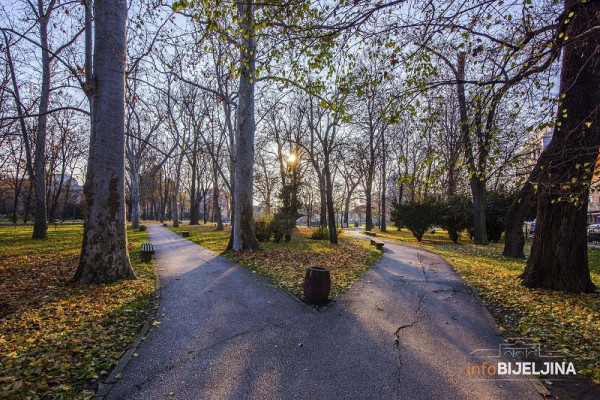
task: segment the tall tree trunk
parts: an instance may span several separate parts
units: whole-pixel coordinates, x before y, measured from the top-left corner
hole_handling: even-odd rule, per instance
[[[523,286],[575,292],[591,292],[596,289],[591,280],[588,266],[586,225],[589,190],[600,147],[600,98],[600,71],[597,67],[600,63],[600,36],[594,30],[600,23],[600,1],[583,3],[578,0],[565,0],[565,12],[560,18],[561,31],[572,40],[565,43],[562,62],[560,100],[558,107],[556,128],[552,139],[545,151],[548,160],[535,183],[538,187],[538,204],[535,233],[530,256],[521,278]]]
[[[48,33],[47,29],[51,11],[54,3],[53,0],[48,8],[47,13],[44,9],[43,0],[38,0],[38,12],[40,16],[40,34],[42,73],[42,79],[36,136],[36,145],[34,155],[34,177],[33,182],[35,195],[34,212],[34,226],[32,239],[43,239],[47,237],[47,219],[45,175],[45,163],[47,116],[50,92],[50,58],[48,40]]]
[[[328,220],[329,239],[331,244],[338,244],[336,221],[335,220],[335,213],[333,195],[333,190],[332,183],[331,174],[329,166],[329,157],[327,153],[325,155],[325,160],[324,173],[326,181],[327,186],[326,193],[326,197]]]
[[[133,229],[138,229],[140,225],[140,192],[139,188],[140,184],[140,170],[138,165],[135,162],[133,166],[132,164],[129,171],[130,177],[131,207],[131,225]]]
[[[254,26],[254,6],[252,0],[237,0],[237,8],[241,19],[242,41],[240,48],[240,72],[236,138],[235,191],[234,195],[233,244],[233,251],[248,250],[259,250],[260,246],[256,238],[253,220],[253,180],[255,123],[254,114],[255,55],[256,49]]]
[[[290,177],[290,204],[291,212],[289,218],[289,227],[296,228],[296,222],[299,216],[298,208],[297,193],[298,190],[297,185],[297,169],[296,171],[297,164],[295,161],[292,165]],[[296,148],[296,154],[298,153]]]
[[[365,187],[366,202],[366,206],[365,231],[371,231],[374,227],[373,223],[372,212],[372,177],[370,178],[368,173],[366,184]]]
[[[327,189],[326,180],[322,172],[319,177],[319,183],[320,205],[320,214],[319,227],[323,227],[327,226]]]
[[[385,168],[384,166],[382,179],[383,179],[382,185],[381,200],[381,206],[380,219],[381,217],[380,228],[381,232],[386,232],[387,230],[386,217],[387,212],[386,201],[387,203],[386,194],[386,180]]]
[[[198,166],[198,136],[199,135],[195,134],[194,139],[194,143],[192,157],[192,173],[191,182],[192,182],[190,194],[190,220],[189,225],[198,225],[199,219],[198,213],[199,209],[196,190],[196,179],[198,174],[197,170]]]
[[[165,217],[168,200],[169,184],[168,180],[165,173],[164,186],[164,197],[163,195],[162,188],[163,186],[161,184],[160,200],[161,204],[160,205],[160,222],[163,223]],[[162,172],[161,174],[161,181],[162,179]]]
[[[386,217],[387,212],[386,201],[387,178],[386,171],[387,155],[385,143],[385,134],[382,134],[382,179],[381,202],[381,206],[380,219],[381,217],[380,230],[383,232],[387,232]]]
[[[348,191],[344,204],[344,214],[343,219],[344,217],[344,223],[346,227],[349,227],[349,209],[352,196],[356,187],[356,185],[352,185],[348,187]]]
[[[127,2],[119,0],[94,1],[95,28],[94,69],[95,86],[91,98],[91,124],[90,147],[86,180],[84,189],[87,206],[84,227],[83,244],[78,268],[73,279],[82,283],[107,283],[122,279],[134,279],[135,275],[131,267],[127,249],[127,238],[125,220],[124,117],[125,101],[124,97],[125,79],[125,57]]]
[[[214,181],[213,188],[213,218],[217,225],[216,230],[220,231],[224,230],[222,221],[221,210],[219,202],[219,193],[218,172],[216,164],[213,169],[213,183]]]
[[[459,106],[460,126],[466,161],[467,159],[467,168],[471,177],[469,178],[472,195],[474,208],[473,218],[474,232],[474,240],[475,244],[482,245],[488,244],[486,224],[486,181],[480,176],[477,163],[473,154],[473,147],[468,117],[464,83],[463,82],[465,74],[465,60],[466,54],[460,51],[458,55],[457,72],[457,97]]]
[[[178,199],[181,181],[181,169],[183,161],[184,154],[182,153],[179,158],[176,168],[176,178],[174,183],[173,194],[171,201],[172,213],[172,227],[179,227],[179,222],[180,213]]]

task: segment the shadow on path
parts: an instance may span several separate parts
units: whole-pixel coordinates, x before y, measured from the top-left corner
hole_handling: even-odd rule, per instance
[[[156,258],[162,284],[159,316],[160,326],[152,329],[124,371],[122,377],[108,394],[110,399],[245,399],[517,399],[541,398],[528,378],[505,381],[467,375],[467,365],[490,361],[472,352],[478,349],[497,349],[502,340],[493,324],[486,318],[482,304],[446,262],[433,254],[386,242],[385,256],[326,311],[319,314],[300,303],[261,277],[159,226],[149,225],[149,236],[156,249]]]

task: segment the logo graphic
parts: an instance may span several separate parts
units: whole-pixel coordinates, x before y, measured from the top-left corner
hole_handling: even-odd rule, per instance
[[[497,349],[477,349],[470,353],[475,358],[487,361],[467,362],[467,374],[482,379],[514,379],[518,376],[553,376],[576,375],[576,371],[572,362],[559,361],[566,356],[560,351],[543,352],[540,342],[527,338],[516,338],[510,343],[501,343]],[[557,377],[549,380],[557,380]]]

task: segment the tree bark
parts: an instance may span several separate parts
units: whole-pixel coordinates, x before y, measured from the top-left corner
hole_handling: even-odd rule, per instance
[[[240,0],[236,3],[241,20],[242,42],[240,49],[240,72],[236,138],[235,190],[234,194],[233,243],[233,251],[250,250],[259,250],[260,246],[256,238],[253,220],[253,179],[255,122],[254,112],[255,57],[256,48],[254,26],[254,6],[252,0]]]
[[[560,18],[560,31],[571,40],[566,42],[563,51],[560,98],[555,129],[552,140],[544,152],[548,157],[540,157],[539,163],[547,159],[539,178],[534,184],[538,186],[538,204],[535,234],[529,259],[521,278],[523,286],[575,292],[591,292],[596,289],[591,280],[588,266],[586,224],[589,191],[600,145],[600,115],[598,94],[600,90],[600,71],[597,67],[600,62],[600,36],[594,30],[600,23],[600,1],[583,3],[577,0],[565,0],[565,12]]]
[[[86,180],[84,189],[87,206],[87,212],[85,218],[83,244],[78,268],[73,279],[82,283],[107,283],[122,279],[134,279],[135,275],[131,267],[127,249],[127,238],[125,220],[125,188],[124,153],[125,137],[124,132],[125,96],[125,58],[127,3],[121,0],[107,0],[94,2],[95,20],[94,73],[95,87],[91,96],[91,124],[90,147]]]

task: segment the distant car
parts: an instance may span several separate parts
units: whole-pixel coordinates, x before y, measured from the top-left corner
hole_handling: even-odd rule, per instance
[[[534,231],[535,232],[536,223],[535,219],[534,221],[525,221],[523,224],[523,232],[527,235],[533,235]]]
[[[225,223],[230,223],[231,219],[228,217],[222,217],[222,222]]]

